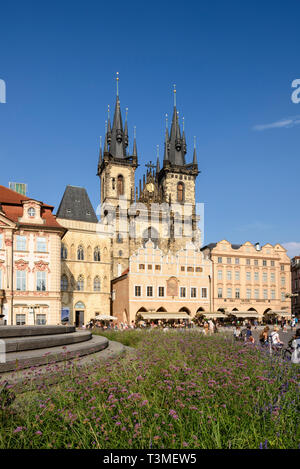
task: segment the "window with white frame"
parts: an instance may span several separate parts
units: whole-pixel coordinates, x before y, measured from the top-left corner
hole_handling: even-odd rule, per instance
[[[135,297],[141,297],[141,286],[139,285],[135,285]]]
[[[19,251],[25,251],[26,249],[26,236],[22,236],[18,235],[16,237],[16,250]]]
[[[235,298],[239,299],[240,297],[240,288],[236,288],[235,291]]]
[[[246,273],[246,279],[247,281],[251,281],[251,273],[252,272],[248,271]]]
[[[267,282],[267,272],[263,272],[263,282]]]
[[[36,290],[39,291],[45,291],[46,289],[46,272],[44,271],[39,271],[37,272],[36,281]]]
[[[36,317],[36,324],[39,325],[46,325],[46,314],[37,314]]]
[[[222,288],[218,288],[218,298],[222,298],[223,297]]]
[[[227,270],[227,280],[232,280],[232,271],[231,270]]]
[[[275,273],[273,272],[271,272],[270,276],[271,282],[275,282]]]
[[[281,265],[281,271],[282,271],[286,270],[284,269],[284,265]]]
[[[218,270],[218,280],[222,280],[222,270]]]
[[[247,289],[246,292],[246,297],[247,299],[251,299],[251,289]]]
[[[202,298],[207,298],[207,288],[202,288],[201,291]]]
[[[254,273],[254,279],[255,281],[259,281],[259,273],[260,272],[256,271]]]
[[[195,287],[191,287],[191,298],[196,298],[197,296],[197,288]]]
[[[239,258],[235,258],[235,264],[238,265],[240,264],[240,259]]]
[[[238,280],[236,281],[240,280],[240,272],[241,271],[237,270],[235,272],[235,280]]]
[[[286,297],[285,299],[285,292],[283,292],[285,291],[281,292],[281,301],[285,301]]]
[[[180,287],[180,296],[181,298],[185,298],[186,296],[186,287]]]
[[[255,299],[259,299],[259,289],[255,289],[254,292],[254,297]]]
[[[251,264],[251,260],[250,259],[246,259],[246,264],[249,265]]]
[[[268,290],[267,289],[263,289],[263,297],[264,299],[268,299]]]
[[[151,286],[147,286],[147,297],[153,297],[153,287]]]
[[[281,278],[281,286],[285,286],[285,278],[283,275]]]
[[[232,288],[227,288],[227,298],[232,298]]]
[[[256,265],[258,265],[258,260],[256,258],[254,261],[254,265],[258,266]]]
[[[227,264],[231,264],[231,261],[232,259],[228,257],[227,260]]]
[[[25,291],[26,289],[26,271],[22,270],[17,270],[16,273],[16,290],[21,291]]]
[[[275,291],[273,288],[271,291],[271,299],[275,299]]]
[[[267,261],[265,260],[262,261],[263,266],[267,266]]]
[[[274,267],[275,265],[275,261],[273,259],[271,262],[271,266]]]
[[[16,314],[16,325],[25,325],[26,323],[26,318],[25,314]]]
[[[63,291],[67,291],[68,289],[68,277],[64,274],[63,276],[62,274],[61,281],[61,290]]]
[[[158,289],[158,296],[160,297],[164,297],[165,295],[165,290],[164,286],[159,286]]]
[[[222,257],[218,257],[218,263],[222,263]]]
[[[46,250],[46,238],[42,237],[37,237],[37,251],[40,252],[46,252],[47,248]]]

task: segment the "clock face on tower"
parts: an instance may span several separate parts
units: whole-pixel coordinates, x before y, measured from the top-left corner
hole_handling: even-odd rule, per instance
[[[154,192],[154,184],[152,183],[148,183],[146,186],[147,191],[150,192]]]

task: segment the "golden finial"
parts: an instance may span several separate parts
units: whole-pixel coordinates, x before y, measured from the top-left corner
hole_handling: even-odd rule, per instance
[[[174,91],[173,89],[174,93],[174,107],[176,107],[176,84],[173,85]]]

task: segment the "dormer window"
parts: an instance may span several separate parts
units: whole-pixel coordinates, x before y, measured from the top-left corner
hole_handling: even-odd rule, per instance
[[[28,213],[29,217],[33,217],[31,218],[35,217],[36,212],[34,208],[32,207],[31,206],[28,210]]]

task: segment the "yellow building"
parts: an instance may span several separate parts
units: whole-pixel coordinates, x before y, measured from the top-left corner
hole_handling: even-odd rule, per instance
[[[206,258],[212,261],[213,276],[212,295],[212,311],[221,311],[233,315],[237,318],[256,318],[261,320],[265,315],[274,315],[279,318],[283,317],[291,318],[291,300],[285,296],[291,292],[290,271],[290,259],[287,255],[285,249],[279,244],[274,245],[266,244],[260,248],[259,244],[254,245],[249,242],[239,245],[231,244],[226,239],[206,246],[201,249]]]
[[[61,245],[61,279],[62,313],[65,317],[69,317],[70,323],[80,327],[91,319],[103,314],[110,314],[110,291],[111,269],[111,242],[109,233],[105,232],[105,226],[99,224],[92,206],[85,189],[79,187],[67,186],[57,213],[57,221],[68,230]]]

